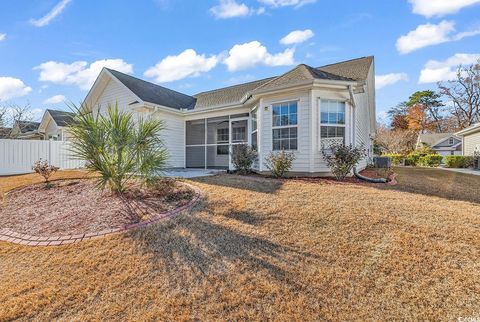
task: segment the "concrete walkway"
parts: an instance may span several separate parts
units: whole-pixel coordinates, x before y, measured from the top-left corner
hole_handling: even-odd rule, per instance
[[[450,171],[467,174],[475,175],[480,176],[480,170],[469,169],[457,168],[449,168],[439,167],[439,169]]]
[[[210,176],[222,173],[226,173],[226,171],[224,170],[206,169],[171,169],[163,172],[163,175],[167,177],[176,178],[194,178],[199,177]]]

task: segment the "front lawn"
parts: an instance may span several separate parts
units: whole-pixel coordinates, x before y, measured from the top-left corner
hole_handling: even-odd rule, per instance
[[[149,227],[125,234],[66,246],[42,248],[28,247],[0,242],[0,320],[20,319],[25,320],[98,320],[102,319],[131,320],[267,320],[456,320],[461,317],[478,317],[480,304],[480,199],[477,194],[480,179],[434,169],[422,170],[403,168],[397,170],[399,185],[386,187],[366,184],[340,183],[330,180],[295,180],[281,181],[225,175],[204,178],[188,181],[205,192],[205,201],[191,211]],[[33,176],[0,178],[0,189],[4,190],[32,180]]]

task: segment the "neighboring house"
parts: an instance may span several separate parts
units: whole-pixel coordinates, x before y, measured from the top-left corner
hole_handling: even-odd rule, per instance
[[[157,118],[165,121],[164,141],[170,155],[169,166],[176,168],[231,168],[230,152],[237,144],[248,143],[258,151],[259,159],[256,165],[256,171],[267,171],[265,160],[270,152],[284,150],[293,151],[296,157],[292,169],[292,173],[318,175],[329,174],[329,169],[323,159],[321,149],[333,142],[342,142],[365,147],[369,155],[357,167],[362,170],[373,153],[373,139],[375,131],[375,106],[374,57],[364,57],[316,68],[301,64],[282,75],[224,88],[199,93],[191,96],[106,68],[102,70],[84,101],[85,106],[95,112],[105,113],[108,104],[117,104],[121,110],[132,111],[138,115]]]
[[[8,139],[10,137],[10,133],[12,129],[7,127],[0,127],[0,139]]]
[[[68,125],[72,123],[74,117],[74,113],[56,110],[47,109],[44,114],[40,123],[38,130],[38,132],[42,134],[45,140],[66,141],[69,139]]]
[[[462,138],[463,144],[463,155],[469,156],[473,156],[475,153],[480,154],[480,122],[475,124],[456,133],[456,134]]]
[[[14,139],[35,140],[43,140],[43,135],[38,132],[38,129],[40,124],[39,122],[23,121],[16,121],[11,130],[10,137]]]
[[[437,153],[443,156],[452,155],[462,155],[462,141],[460,137],[453,133],[430,133],[428,134],[420,134],[418,137],[416,147],[419,148],[423,145],[427,145],[433,149]]]

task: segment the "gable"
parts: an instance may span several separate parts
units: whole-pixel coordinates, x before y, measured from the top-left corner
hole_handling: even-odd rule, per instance
[[[124,86],[119,82],[110,77],[106,81],[102,82],[96,90],[94,99],[87,103],[86,103],[89,107],[93,109],[97,109],[101,111],[106,111],[108,105],[113,105],[117,104],[120,111],[125,111],[129,110],[129,106],[135,103],[139,103],[138,99],[129,89]]]

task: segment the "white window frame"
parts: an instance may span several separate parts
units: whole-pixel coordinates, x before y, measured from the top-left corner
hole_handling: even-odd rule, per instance
[[[450,137],[448,143],[449,145],[453,145],[454,143],[454,138],[452,137]]]
[[[258,114],[260,110],[257,106],[255,107],[254,107],[250,113],[250,125],[251,131],[249,139],[250,141],[250,145],[254,144],[253,143],[252,139],[253,135],[255,135],[257,139],[257,145],[256,149],[258,150],[259,141],[258,132]],[[257,128],[253,129],[253,125],[254,121],[256,123],[256,127]]]
[[[349,137],[347,131],[347,125],[349,122],[349,115],[347,107],[348,107],[348,101],[343,99],[327,98],[318,98],[318,102],[319,106],[318,113],[318,151],[322,151],[323,148],[321,130],[322,132],[322,127],[344,127],[344,144],[349,144]],[[330,101],[339,102],[343,103],[345,108],[344,113],[344,124],[332,123],[322,123],[322,115],[321,117],[323,101]]]
[[[297,136],[296,138],[297,142],[297,146],[296,149],[285,149],[285,151],[298,151],[299,149],[298,142],[300,141],[298,140],[299,134],[299,125],[298,127],[299,119],[299,100],[297,99],[292,99],[290,100],[280,101],[272,103],[271,103],[270,107],[271,113],[271,120],[272,124],[271,129],[271,133],[272,137],[271,142],[271,151],[281,151],[283,150],[275,150],[273,142],[274,142],[273,134],[274,130],[288,128],[296,128],[297,132]],[[276,106],[284,104],[288,104],[290,103],[295,103],[297,106],[297,123],[294,125],[286,125],[274,126],[273,117],[274,117],[273,110],[274,106]],[[291,139],[290,137],[289,140]]]

